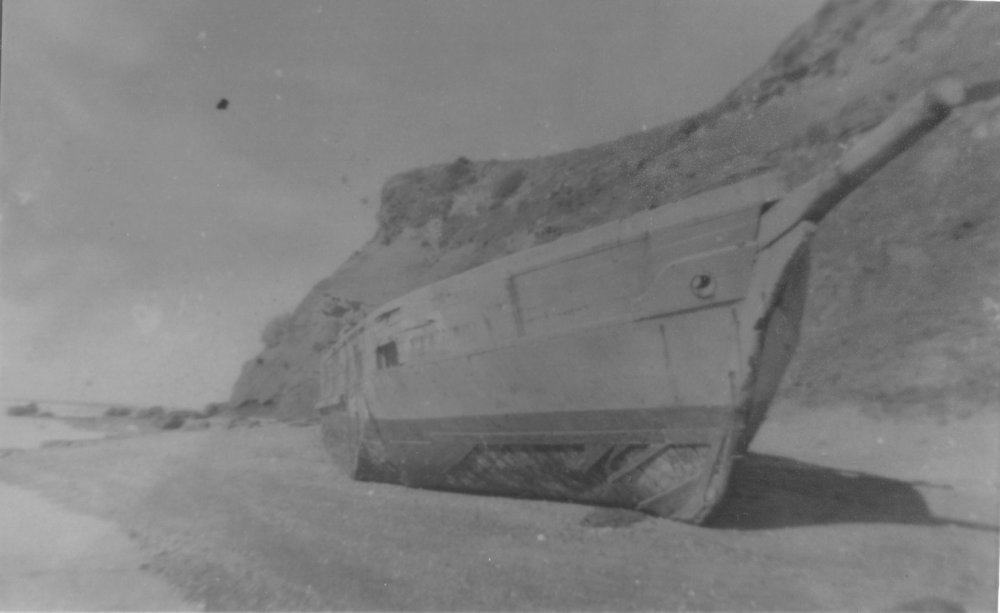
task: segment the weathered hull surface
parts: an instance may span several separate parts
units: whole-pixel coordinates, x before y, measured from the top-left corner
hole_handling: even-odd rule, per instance
[[[410,486],[625,506],[684,521],[701,522],[724,493],[733,455],[744,450],[762,421],[796,344],[807,284],[808,244],[815,222],[838,200],[890,158],[885,152],[901,148],[947,113],[947,90],[908,104],[909,117],[890,119],[887,127],[845,154],[846,162],[787,196],[772,177],[764,176],[596,228],[510,256],[421,289],[381,307],[328,354],[321,405],[326,440],[356,478],[399,482]]]

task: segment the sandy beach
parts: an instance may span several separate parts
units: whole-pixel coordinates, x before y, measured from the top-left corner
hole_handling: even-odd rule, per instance
[[[197,608],[183,599],[181,592],[162,578],[148,572],[148,558],[126,532],[113,523],[70,511],[22,488],[0,484],[0,552],[0,609],[9,610],[190,610]]]
[[[0,609],[250,609],[254,610],[571,609],[887,610],[894,607],[976,611],[996,609],[997,567],[996,411],[981,412],[966,419],[885,421],[848,406],[807,413],[779,405],[747,457],[736,463],[730,496],[706,527],[695,527],[626,511],[544,501],[474,496],[351,481],[326,456],[315,424],[219,419],[199,431],[126,430],[127,418],[102,419],[113,437],[15,452],[0,459],[0,480],[7,505],[2,521]]]
[[[177,589],[148,571],[147,557],[128,534],[114,523],[70,511],[24,488],[0,483],[0,552],[0,609],[9,610],[188,610],[197,608],[184,600]],[[0,455],[15,454],[53,444],[68,445],[81,441],[96,441],[109,436],[107,429],[87,429],[73,426],[66,420],[97,419],[106,408],[46,404],[39,408],[53,416],[14,417],[0,413]]]

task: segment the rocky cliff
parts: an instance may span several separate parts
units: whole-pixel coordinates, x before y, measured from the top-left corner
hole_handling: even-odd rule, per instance
[[[287,417],[310,414],[318,392],[317,373],[320,353],[369,308],[413,289],[515,251],[616,218],[768,170],[776,171],[793,187],[833,159],[854,138],[874,126],[904,100],[939,77],[954,76],[975,84],[970,101],[933,133],[873,177],[824,221],[814,243],[811,284],[800,347],[779,393],[807,407],[851,402],[881,413],[963,415],[1000,404],[1000,110],[995,83],[1000,79],[1000,6],[984,3],[861,0],[830,2],[779,47],[769,61],[712,108],[687,119],[601,145],[545,157],[513,161],[456,161],[406,172],[389,179],[382,190],[378,233],[329,277],[319,282],[291,314],[270,324],[264,334],[265,348],[247,363],[233,389],[231,403],[246,410],[259,407]]]

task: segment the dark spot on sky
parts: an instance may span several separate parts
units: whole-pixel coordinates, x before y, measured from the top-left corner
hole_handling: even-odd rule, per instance
[[[958,240],[964,238],[973,232],[976,228],[978,224],[972,220],[965,220],[953,227],[950,234],[953,239]]]
[[[224,110],[228,108],[229,102],[227,98],[221,98],[216,105],[216,109],[220,110]]]

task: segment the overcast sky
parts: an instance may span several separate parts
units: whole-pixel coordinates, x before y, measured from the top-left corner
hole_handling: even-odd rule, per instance
[[[7,0],[3,2],[3,49],[0,79],[0,224],[0,396],[198,406],[226,398],[243,362],[260,350],[260,330],[271,317],[294,308],[311,286],[371,237],[381,182],[392,173],[457,157],[494,158],[534,156],[604,141],[691,114],[716,101],[767,58],[779,42],[818,8],[819,0],[565,1],[360,1],[144,0],[106,1]]]

